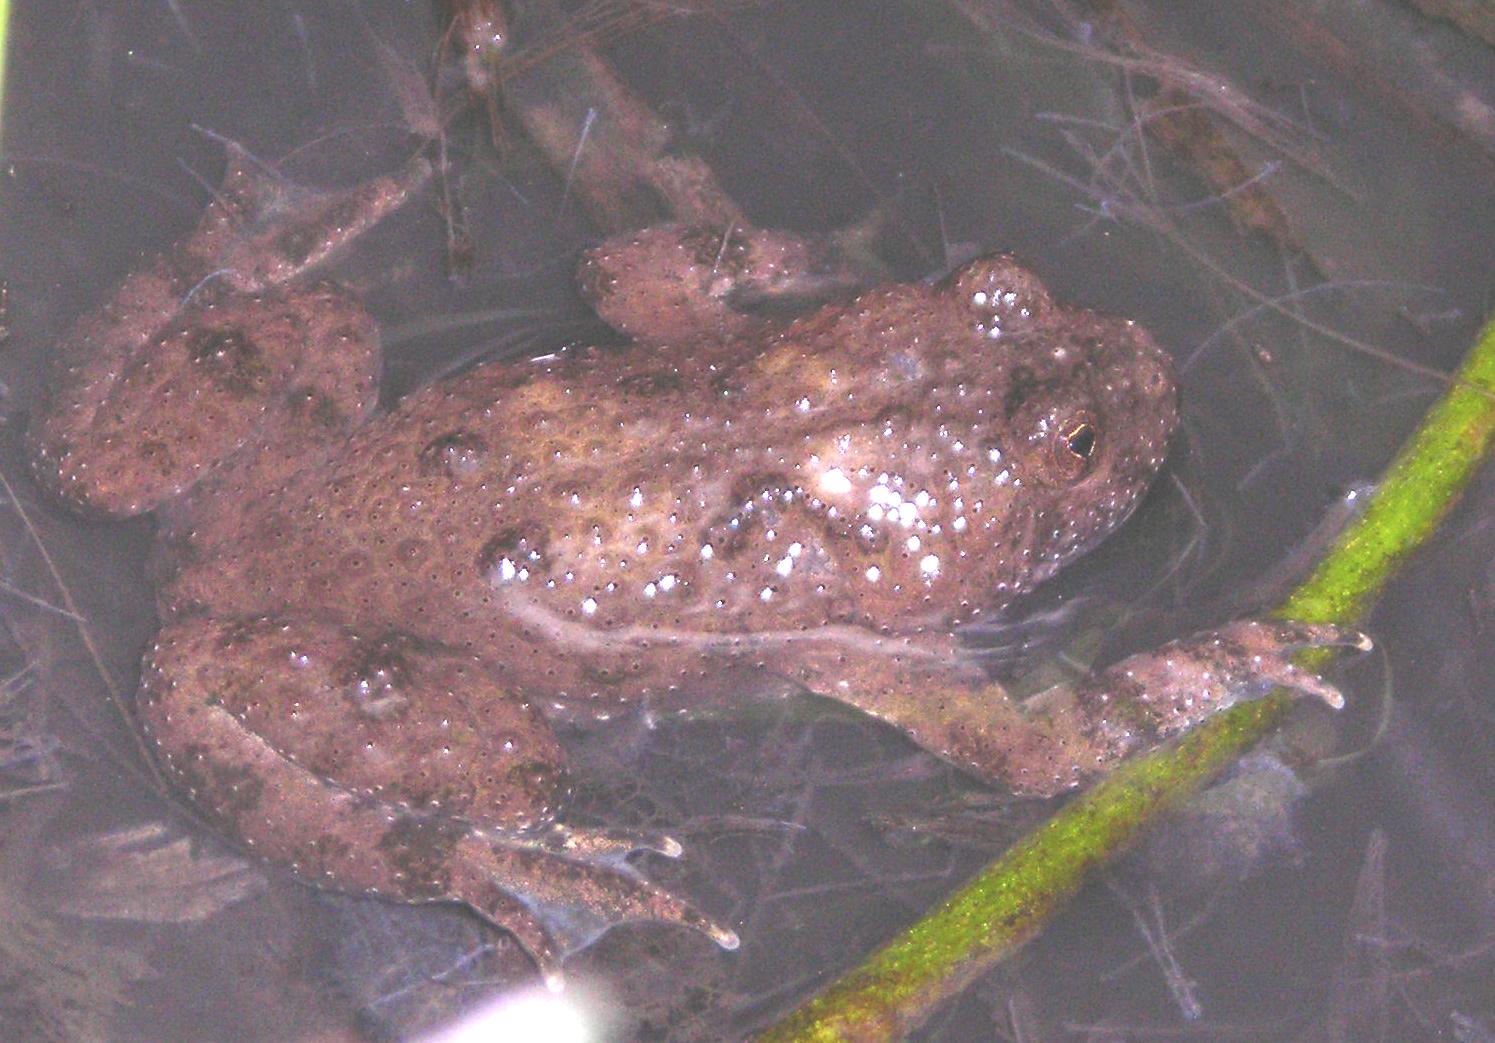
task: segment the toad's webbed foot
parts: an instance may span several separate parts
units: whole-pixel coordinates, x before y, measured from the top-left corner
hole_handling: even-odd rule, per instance
[[[395,172],[338,190],[318,190],[295,184],[262,167],[243,148],[230,144],[223,182],[194,232],[177,247],[174,265],[187,271],[200,270],[200,278],[221,280],[237,292],[256,293],[288,282],[319,265],[399,207],[429,179],[432,165],[424,157],[416,156]]]
[[[1336,710],[1345,704],[1341,691],[1318,675],[1293,661],[1296,654],[1308,648],[1348,647],[1364,651],[1373,647],[1369,638],[1359,631],[1330,624],[1315,624],[1269,619],[1246,619],[1171,642],[1157,649],[1129,657],[1079,683],[1073,691],[1072,706],[1098,744],[1120,756],[1186,730],[1238,702],[1257,697],[1277,686],[1319,699]]]
[[[578,286],[600,316],[610,325],[636,339],[663,344],[684,340],[696,344],[708,330],[725,339],[762,327],[760,314],[791,310],[792,303],[813,302],[856,285],[859,277],[830,248],[781,232],[745,226],[724,227],[660,225],[606,240],[585,254],[578,269]]]
[[[738,936],[672,893],[651,883],[624,857],[636,850],[651,850],[670,855],[679,854],[679,842],[651,837],[632,844],[619,831],[564,830],[564,838],[549,831],[526,835],[470,829],[456,842],[440,892],[430,895],[399,893],[405,900],[455,900],[465,904],[494,925],[513,934],[534,959],[547,984],[556,988],[562,980],[560,965],[566,955],[586,946],[615,924],[642,921],[668,922],[695,929],[729,951],[739,947]]]

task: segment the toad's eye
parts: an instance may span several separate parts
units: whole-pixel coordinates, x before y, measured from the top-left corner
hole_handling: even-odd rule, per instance
[[[1069,483],[1078,481],[1088,474],[1099,450],[1099,432],[1095,423],[1087,414],[1063,419],[1049,427],[1047,461],[1042,467],[1050,482]]]
[[[1096,447],[1097,434],[1093,425],[1086,421],[1080,421],[1071,425],[1061,436],[1061,441],[1066,449],[1080,461],[1088,463]]]

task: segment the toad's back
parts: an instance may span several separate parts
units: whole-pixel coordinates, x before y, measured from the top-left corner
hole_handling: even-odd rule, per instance
[[[698,637],[791,632],[840,623],[896,631],[963,618],[1034,584],[1120,523],[1155,471],[1174,420],[1172,387],[1162,353],[1132,324],[1054,308],[1030,275],[998,257],[940,286],[902,286],[876,291],[778,330],[753,323],[665,346],[570,352],[541,361],[490,363],[418,392],[317,459],[303,460],[291,479],[261,488],[254,467],[231,468],[194,498],[179,533],[192,533],[162,603],[168,616],[191,607],[219,615],[295,610],[365,628],[396,627],[503,662],[524,687],[573,689],[579,677],[631,673],[645,688],[683,670]]]

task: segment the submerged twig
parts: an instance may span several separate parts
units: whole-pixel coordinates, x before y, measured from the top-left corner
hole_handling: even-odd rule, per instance
[[[503,92],[502,108],[514,117],[554,170],[566,171],[563,207],[574,199],[600,231],[613,234],[668,219],[723,225],[741,221],[741,211],[704,160],[680,148],[674,132],[598,53],[597,47],[611,38],[671,14],[694,14],[688,4],[677,8],[605,3],[589,6],[570,19],[550,0],[511,0],[485,8],[532,42],[524,52],[502,60],[503,73],[480,89]]]
[[[1292,699],[1277,691],[1263,700],[1239,705],[1191,733],[1173,747],[1127,763],[1016,844],[933,911],[759,1038],[766,1043],[854,1041],[861,1043],[898,1039],[923,1021],[941,1001],[957,993],[1035,936],[1092,874],[1132,845],[1151,823],[1196,792],[1279,722]],[[1458,374],[1393,461],[1363,515],[1344,530],[1313,573],[1276,609],[1277,616],[1308,622],[1353,623],[1361,617],[1407,555],[1427,541],[1487,455],[1495,427],[1495,321],[1483,328]]]
[[[47,607],[73,621],[88,658],[106,690],[110,702],[117,710],[124,721],[144,764],[150,780],[160,792],[165,792],[165,785],[160,770],[150,752],[145,739],[135,727],[132,710],[125,698],[118,680],[109,668],[94,639],[87,619],[78,609],[68,585],[27,509],[17,497],[10,481],[0,469],[0,492],[21,524],[27,538],[34,547],[62,602],[60,608],[47,603]]]

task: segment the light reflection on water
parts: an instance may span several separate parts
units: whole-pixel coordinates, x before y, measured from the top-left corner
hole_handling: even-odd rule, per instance
[[[461,1017],[455,1023],[421,1037],[418,1043],[561,1043],[600,1043],[584,1001],[579,1000],[573,990],[553,991],[542,988],[525,990],[501,997]]]

